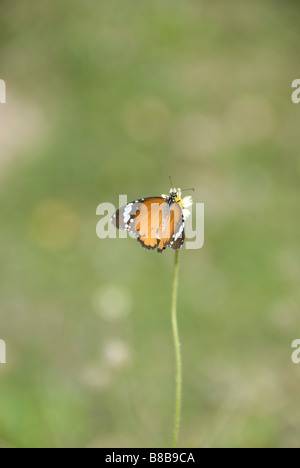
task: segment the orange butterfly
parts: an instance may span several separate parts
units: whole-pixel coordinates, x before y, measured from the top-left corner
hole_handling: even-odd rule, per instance
[[[160,197],[155,197],[143,198],[130,203],[122,207],[112,216],[111,221],[116,228],[128,231],[136,236],[140,244],[145,248],[151,250],[157,248],[157,251],[161,253],[166,247],[170,247],[176,250],[182,247],[185,237],[185,220],[190,213],[187,208],[192,205],[192,197],[188,196],[183,199],[181,197],[181,189],[170,189],[169,195],[163,195]]]

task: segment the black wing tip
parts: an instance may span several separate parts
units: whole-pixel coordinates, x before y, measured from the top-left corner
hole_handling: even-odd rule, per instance
[[[118,229],[119,229],[119,210],[118,210],[111,216],[110,220],[111,224]]]
[[[137,239],[139,243],[140,243],[142,247],[148,250],[155,250],[157,246],[156,245],[152,247],[153,246],[145,245],[139,236]]]
[[[163,248],[157,248],[157,252],[160,253],[161,253],[166,250],[167,245],[164,245]]]

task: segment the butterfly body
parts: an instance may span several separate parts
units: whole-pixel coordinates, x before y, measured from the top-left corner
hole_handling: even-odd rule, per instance
[[[131,202],[117,210],[111,220],[113,225],[119,229],[125,230],[136,236],[139,243],[145,248],[149,250],[157,249],[161,254],[168,246],[175,250],[182,247],[185,237],[185,220],[189,213],[186,208],[192,204],[191,197],[181,198],[181,189],[171,189],[169,195],[163,195],[160,197],[152,197],[144,198]]]

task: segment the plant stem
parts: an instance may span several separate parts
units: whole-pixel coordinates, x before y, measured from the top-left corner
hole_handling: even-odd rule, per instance
[[[174,423],[173,442],[173,448],[177,448],[177,444],[180,426],[181,405],[182,387],[182,374],[181,353],[179,337],[178,325],[177,318],[177,293],[178,289],[179,267],[179,252],[177,249],[175,252],[175,259],[174,278],[173,282],[172,305],[172,324],[174,344],[175,349],[176,367],[176,388],[175,411]]]

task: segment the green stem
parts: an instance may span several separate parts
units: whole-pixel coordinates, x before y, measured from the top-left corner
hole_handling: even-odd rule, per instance
[[[178,288],[179,266],[179,252],[177,249],[175,252],[175,259],[174,278],[173,282],[172,305],[172,324],[174,344],[175,349],[176,367],[176,388],[175,411],[174,423],[173,442],[173,448],[177,448],[177,444],[180,426],[181,403],[182,387],[182,374],[181,353],[179,337],[178,325],[177,318],[177,294]]]

